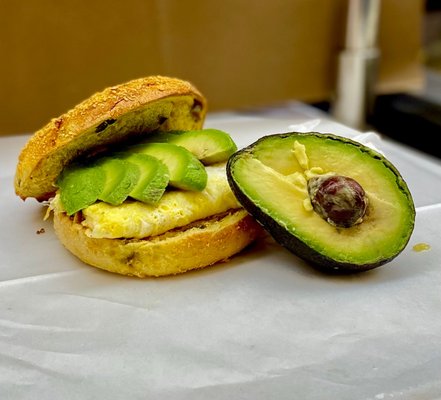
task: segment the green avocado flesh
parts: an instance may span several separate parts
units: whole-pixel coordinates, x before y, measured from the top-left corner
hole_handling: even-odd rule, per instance
[[[357,272],[375,268],[392,260],[405,248],[413,231],[415,218],[415,209],[411,194],[405,182],[395,167],[382,155],[369,148],[349,139],[330,134],[292,132],[267,136],[234,154],[227,163],[227,175],[231,188],[246,210],[256,218],[281,245],[319,269],[329,272]],[[367,209],[361,220],[349,227],[336,226],[313,209],[307,187],[308,179],[325,175],[351,177],[363,188],[367,199]]]
[[[118,155],[130,164],[136,165],[139,171],[139,176],[127,196],[145,203],[155,204],[160,200],[168,185],[169,181],[169,172],[167,167],[158,159],[146,154],[134,153],[125,152]]]
[[[57,179],[55,184],[59,188],[61,204],[69,216],[98,201],[102,201],[114,205],[118,205],[122,203],[128,198],[151,204],[158,203],[165,191],[169,188],[197,191],[202,191],[207,185],[207,174],[204,164],[197,158],[204,154],[208,154],[205,149],[210,148],[209,157],[203,158],[207,165],[227,161],[228,157],[237,149],[230,136],[224,132],[208,129],[196,131],[158,132],[150,134],[151,140],[140,143],[134,143],[87,158],[81,162],[77,161],[67,166]],[[172,140],[168,139],[170,135],[174,136]],[[209,139],[212,134],[214,139]]]
[[[140,173],[139,169],[136,165],[121,159],[117,159],[109,157],[104,157],[99,160],[96,165],[104,170],[106,176],[103,189],[99,195],[98,199],[113,205],[121,204],[129,195],[132,189],[136,184],[139,179]]]
[[[146,143],[133,146],[129,150],[133,152],[150,155],[162,161],[168,168],[170,176],[169,184],[174,187],[179,189],[200,191],[205,188],[207,181],[207,174],[204,166],[191,152],[184,148],[170,143]]]
[[[90,205],[95,203],[103,190],[105,185],[106,175],[105,171],[101,168],[88,165],[73,164],[62,172],[58,178],[56,184],[62,189],[60,193],[60,199],[68,215],[71,215]]]
[[[196,156],[204,165],[208,165],[226,161],[237,150],[237,146],[230,136],[230,135],[223,131],[215,129],[200,129],[202,130],[168,132],[155,134],[148,139],[149,142],[165,142],[170,143],[184,147]]]

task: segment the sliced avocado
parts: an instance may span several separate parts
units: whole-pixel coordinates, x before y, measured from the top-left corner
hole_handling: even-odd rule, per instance
[[[164,132],[158,132],[152,135],[148,138],[148,142],[165,142],[175,144],[183,147],[191,152],[205,165],[209,165],[227,161],[230,156],[237,150],[237,146],[229,134],[223,131],[215,129],[203,129],[199,130],[182,131]]]
[[[244,208],[258,220],[279,243],[320,270],[328,272],[344,273],[365,271],[382,265],[397,257],[407,245],[413,231],[415,220],[415,209],[411,193],[399,172],[383,155],[357,142],[331,134],[292,132],[266,136],[249,146],[235,153],[229,160],[227,166],[227,175],[231,188]]]
[[[106,178],[106,172],[100,167],[75,163],[64,169],[56,181],[56,186],[60,187],[60,200],[63,207],[67,214],[71,215],[96,202],[104,189]]]
[[[140,173],[139,178],[128,195],[132,198],[145,203],[155,204],[160,200],[168,185],[169,181],[169,172],[165,164],[158,159],[149,155],[140,153],[121,153],[116,155],[128,162],[135,164],[138,168]]]
[[[117,205],[121,204],[126,200],[133,188],[138,182],[140,175],[140,171],[138,166],[125,160],[108,156],[100,158],[94,165],[104,170],[106,177],[103,189],[97,199],[113,205]]]
[[[129,152],[146,154],[157,158],[165,164],[169,171],[169,184],[176,188],[186,190],[202,191],[206,187],[207,181],[207,174],[204,166],[190,151],[180,146],[169,143],[144,143],[131,146],[126,150]]]

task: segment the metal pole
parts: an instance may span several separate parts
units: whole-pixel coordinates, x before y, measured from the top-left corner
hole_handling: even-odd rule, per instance
[[[380,0],[349,0],[346,33],[345,50],[339,55],[336,95],[332,111],[335,118],[342,123],[357,129],[363,129],[366,125],[367,116],[372,112],[375,95],[374,91],[377,73],[377,66],[379,58],[379,51],[377,47],[378,26],[380,11]]]

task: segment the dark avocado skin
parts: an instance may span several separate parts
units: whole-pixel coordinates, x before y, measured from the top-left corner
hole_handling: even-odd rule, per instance
[[[396,167],[375,151],[353,140],[332,134],[326,134],[314,132],[299,133],[297,132],[291,132],[287,133],[275,134],[262,137],[252,144],[238,151],[229,158],[226,169],[228,181],[233,192],[240,203],[265,229],[275,240],[279,244],[295,255],[308,262],[311,266],[320,271],[329,274],[350,274],[368,271],[388,263],[398,256],[405,248],[409,240],[414,227],[415,209],[412,197],[406,184]],[[234,174],[234,169],[236,161],[246,153],[253,153],[256,146],[261,142],[268,138],[277,136],[282,138],[290,135],[314,135],[344,142],[356,146],[369,154],[373,157],[382,161],[386,167],[390,169],[396,177],[397,186],[406,194],[408,201],[413,213],[413,221],[407,241],[403,245],[400,251],[391,257],[386,257],[373,262],[360,264],[337,261],[321,253],[317,252],[300,239],[286,230],[283,225],[268,215],[250,198],[241,190],[240,185],[236,180]]]

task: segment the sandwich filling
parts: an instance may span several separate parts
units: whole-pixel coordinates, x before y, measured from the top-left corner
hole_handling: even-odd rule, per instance
[[[89,237],[114,239],[119,238],[135,238],[139,239],[162,234],[172,229],[182,227],[198,220],[241,207],[231,190],[226,177],[225,164],[206,166],[207,178],[207,184],[204,190],[200,191],[174,190],[167,190],[157,204],[152,205],[129,199],[117,206],[102,202],[98,202],[82,210],[81,224],[86,228],[86,233]],[[51,202],[50,208],[57,212],[64,212],[58,193]]]

